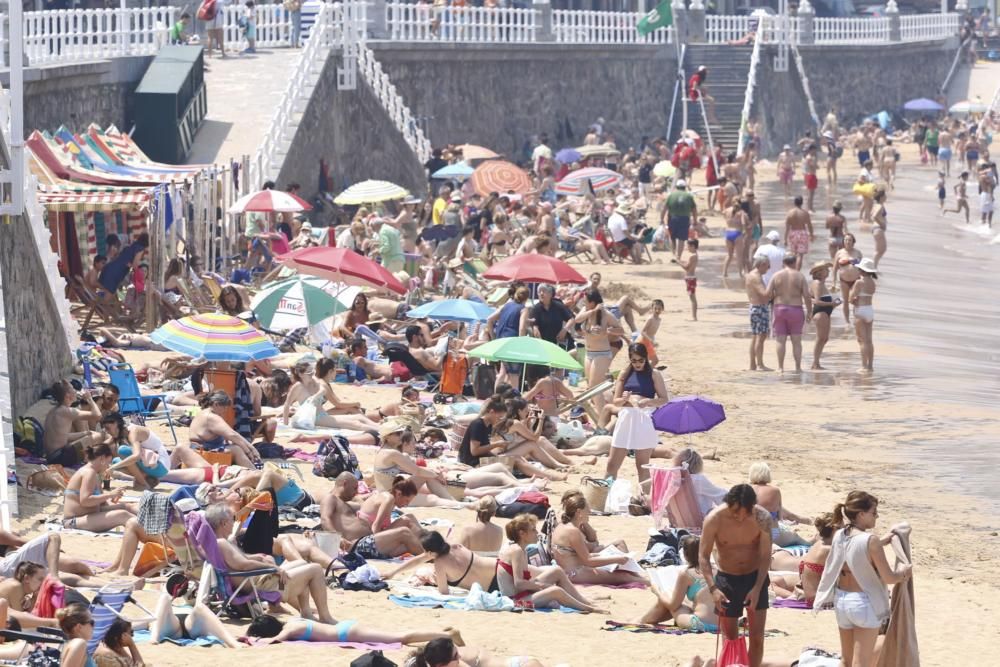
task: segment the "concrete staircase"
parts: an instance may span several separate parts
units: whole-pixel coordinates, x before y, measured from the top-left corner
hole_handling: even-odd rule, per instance
[[[688,79],[701,64],[708,67],[707,89],[715,101],[717,123],[710,126],[713,143],[723,143],[726,154],[736,150],[752,50],[751,46],[725,46],[702,44],[688,44],[685,59],[685,69]],[[689,128],[698,132],[707,143],[707,136],[698,103],[690,103],[688,108]]]

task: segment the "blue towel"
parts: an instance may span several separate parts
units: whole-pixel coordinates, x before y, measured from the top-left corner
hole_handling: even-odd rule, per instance
[[[193,639],[177,639],[167,638],[162,641],[169,642],[178,646],[197,646],[204,647],[218,645],[224,645],[223,641],[211,635]],[[147,643],[151,642],[151,634],[149,630],[135,630],[133,633],[133,638],[136,643]]]
[[[456,596],[444,597],[431,595],[425,596],[411,594],[399,595],[390,594],[389,599],[396,604],[408,608],[441,608],[459,610],[469,610],[463,597]],[[557,609],[543,608],[535,608],[534,611],[541,612],[552,612],[557,611],[565,613],[583,613],[578,610],[569,607],[561,606]],[[519,609],[514,611],[523,611]]]

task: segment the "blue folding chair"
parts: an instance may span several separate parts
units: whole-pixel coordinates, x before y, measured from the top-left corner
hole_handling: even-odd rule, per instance
[[[90,606],[91,615],[94,620],[94,630],[91,638],[88,642],[88,654],[92,655],[105,636],[112,623],[119,618],[134,623],[151,623],[155,618],[151,612],[132,597],[134,590],[133,584],[119,582],[106,585],[98,590]],[[122,611],[126,603],[131,603],[142,611],[143,615],[136,617],[126,617]]]
[[[139,415],[143,420],[150,419],[165,419],[170,429],[175,447],[178,442],[169,410],[166,406],[166,397],[162,394],[142,395],[134,371],[131,365],[127,363],[120,363],[114,365],[108,370],[110,381],[119,391],[119,412],[123,415]],[[149,410],[150,401],[159,399],[162,409],[154,410]]]

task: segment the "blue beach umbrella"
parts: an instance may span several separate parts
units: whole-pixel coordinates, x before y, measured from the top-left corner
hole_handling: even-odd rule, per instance
[[[555,156],[555,160],[563,164],[572,164],[581,160],[583,156],[580,152],[573,148],[562,148]]]
[[[446,166],[438,170],[432,174],[433,178],[439,179],[458,180],[462,181],[470,177],[475,169],[464,162],[458,162]]]
[[[942,105],[928,98],[917,98],[906,102],[903,107],[906,111],[940,111],[944,109]]]
[[[428,302],[407,312],[407,317],[420,318],[426,318],[438,320],[453,320],[469,322],[478,321],[485,321],[495,312],[493,308],[485,304],[464,299],[447,299]]]

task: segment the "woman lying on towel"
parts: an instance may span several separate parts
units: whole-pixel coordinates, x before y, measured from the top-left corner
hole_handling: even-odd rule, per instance
[[[718,617],[714,600],[699,570],[699,553],[700,539],[692,535],[687,535],[681,539],[681,548],[687,567],[678,574],[672,591],[661,591],[654,587],[653,592],[657,599],[653,606],[636,622],[646,624],[659,624],[673,618],[677,627],[698,632],[718,633]]]
[[[430,642],[412,656],[412,667],[545,667],[542,663],[531,657],[520,656],[508,658],[497,658],[482,650],[468,647],[461,647],[450,639],[437,639]]]
[[[120,503],[124,490],[120,489],[109,493],[101,493],[102,479],[110,467],[113,456],[111,448],[106,444],[85,447],[85,456],[87,463],[77,470],[70,479],[64,492],[64,513],[63,524],[65,528],[99,532],[107,531],[123,525],[133,516],[137,510],[134,504]]]
[[[626,556],[595,556],[604,548],[601,544],[596,544],[588,523],[590,508],[584,496],[578,491],[570,491],[563,495],[561,523],[552,533],[552,554],[554,559],[567,573],[572,582],[580,584],[608,585],[613,586],[648,582],[643,576],[627,571],[610,571],[599,569],[604,566],[625,564],[630,559]],[[621,551],[627,551],[623,543],[619,543]]]
[[[557,608],[561,605],[586,612],[609,613],[591,604],[573,585],[562,568],[557,565],[542,568],[530,565],[525,548],[538,541],[537,517],[527,514],[521,514],[508,522],[505,528],[506,536],[513,543],[502,549],[496,562],[497,566],[496,578],[501,593],[517,602],[528,598],[534,607],[545,608]]]
[[[187,606],[174,608],[171,593],[163,592],[158,600],[155,612],[155,619],[150,627],[151,643],[158,644],[168,640],[195,640],[205,637],[214,637],[220,640],[229,648],[240,648],[241,645],[222,622],[212,611],[199,601],[193,607]]]
[[[282,622],[273,616],[265,614],[255,618],[247,629],[246,637],[259,638],[256,645],[290,641],[393,644],[416,645],[439,639],[446,639],[462,644],[464,643],[458,630],[448,627],[440,631],[398,631],[380,630],[359,626],[355,620],[346,620],[331,624],[299,619]]]

